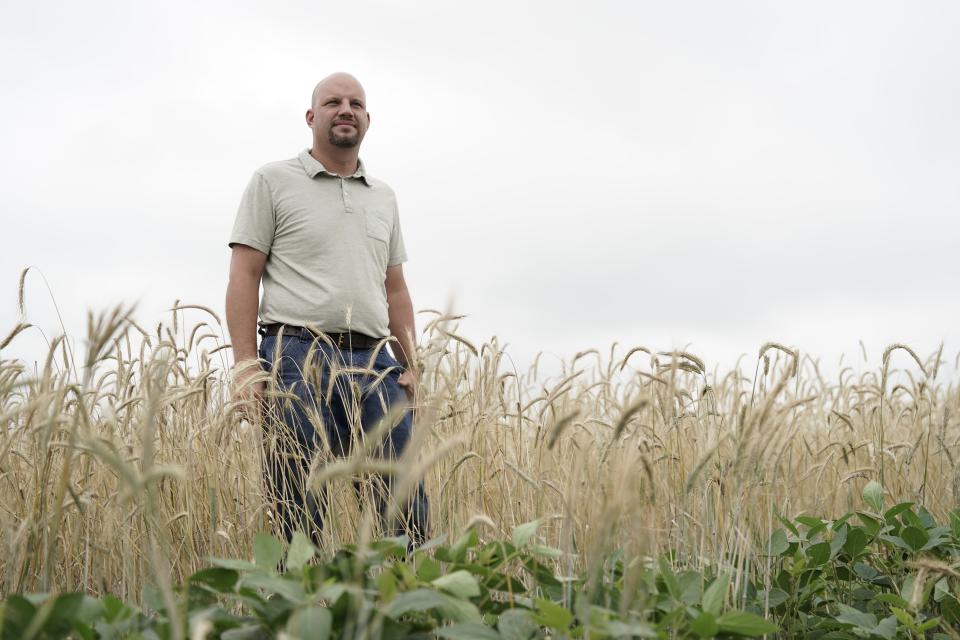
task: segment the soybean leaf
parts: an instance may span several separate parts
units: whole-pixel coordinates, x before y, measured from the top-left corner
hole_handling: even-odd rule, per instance
[[[539,628],[532,616],[530,611],[525,609],[513,608],[502,612],[497,623],[497,627],[503,640],[528,640],[536,634]]]
[[[662,555],[658,560],[660,577],[662,578],[669,594],[676,600],[681,600],[682,592],[679,584],[669,564]]]
[[[219,593],[228,593],[233,591],[239,577],[238,571],[225,568],[209,568],[198,571],[189,577],[189,582],[197,585],[201,585],[209,589]]]
[[[773,633],[779,630],[778,625],[757,615],[743,611],[730,611],[717,618],[717,623],[721,632],[729,633],[748,636],[756,636]]]
[[[260,573],[245,576],[239,584],[245,587],[260,588],[265,590],[269,594],[277,594],[295,603],[304,603],[306,596],[302,583],[273,575],[268,575]]]
[[[892,639],[896,636],[897,626],[897,622],[894,616],[890,616],[880,621],[871,631],[875,634],[888,639]]]
[[[292,637],[302,640],[326,640],[330,637],[332,622],[332,615],[328,609],[316,606],[310,606],[295,611],[286,625],[286,630]]]
[[[717,577],[705,591],[702,600],[702,607],[704,612],[709,613],[715,616],[719,615],[725,598],[730,578],[729,574],[724,573]]]
[[[512,531],[511,538],[515,547],[519,548],[525,546],[536,531],[542,521],[540,518],[539,519],[516,526]]]
[[[433,585],[458,597],[466,599],[480,595],[480,588],[476,580],[468,571],[462,570],[458,570],[439,577],[432,581]]]
[[[862,528],[856,527],[850,530],[847,535],[846,540],[843,545],[843,551],[852,558],[856,558],[866,547],[868,543],[867,535]]]
[[[275,571],[283,556],[283,550],[281,542],[266,532],[259,532],[254,536],[253,546],[254,556],[256,565],[260,568],[269,571]]]
[[[647,623],[639,622],[626,623],[618,620],[613,620],[607,623],[605,631],[608,635],[615,637],[644,638],[656,638],[661,637]]]
[[[945,595],[940,603],[940,608],[945,621],[949,624],[957,624],[960,620],[960,603],[953,595]]]
[[[435,632],[438,636],[452,640],[501,640],[502,636],[495,630],[481,623],[459,623],[449,626],[438,628]]]
[[[863,612],[844,604],[836,604],[840,613],[834,617],[837,621],[845,624],[849,624],[868,631],[872,631],[877,625],[877,619],[875,615]]]
[[[307,537],[301,531],[296,531],[293,535],[287,554],[286,565],[288,569],[302,569],[313,557],[316,551],[314,546]]]
[[[772,533],[769,540],[767,554],[771,556],[778,556],[786,552],[790,546],[785,532],[781,529],[778,529]]]
[[[713,638],[719,631],[719,627],[715,615],[707,611],[702,611],[693,621],[690,628],[692,632],[701,638]]]
[[[537,611],[534,617],[539,624],[561,631],[567,630],[573,620],[573,614],[565,608],[549,600],[539,598],[535,600]]]
[[[863,488],[862,496],[865,502],[873,509],[875,513],[881,513],[883,509],[885,490],[877,481],[872,480]]]
[[[258,565],[245,560],[235,559],[223,559],[210,557],[206,560],[215,566],[236,571],[255,571],[259,569]]]
[[[886,511],[883,515],[886,520],[890,521],[898,515],[912,508],[914,503],[912,502],[902,502],[892,507]]]
[[[806,550],[806,554],[811,562],[811,566],[820,566],[824,564],[829,560],[831,552],[831,547],[829,543],[823,542],[811,546]]]
[[[390,602],[389,602],[384,610],[385,615],[392,618],[398,618],[403,615],[412,612],[423,612],[435,608],[443,606],[448,602],[441,594],[429,589],[417,589],[400,594]]]
[[[923,529],[913,526],[907,526],[902,529],[899,536],[909,545],[912,550],[918,550],[922,549],[929,539],[927,532]]]

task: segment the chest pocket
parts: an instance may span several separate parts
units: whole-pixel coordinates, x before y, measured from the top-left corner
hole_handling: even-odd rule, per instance
[[[366,233],[369,240],[377,241],[383,244],[384,249],[389,245],[390,233],[390,226],[386,219],[386,212],[375,209],[367,209],[365,213]]]

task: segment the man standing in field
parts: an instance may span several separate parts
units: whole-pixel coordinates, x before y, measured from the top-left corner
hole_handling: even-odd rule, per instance
[[[249,381],[261,368],[249,364],[258,360],[268,372],[276,366],[279,390],[296,396],[296,401],[271,401],[266,425],[275,431],[276,444],[267,447],[267,480],[281,528],[289,540],[295,530],[308,531],[316,541],[327,509],[326,493],[306,487],[311,465],[317,455],[349,456],[352,446],[387,417],[397,424],[387,429],[376,451],[386,460],[397,460],[410,439],[412,418],[408,406],[417,382],[411,363],[415,348],[414,312],[402,268],[406,255],[394,192],[385,184],[369,176],[359,157],[359,148],[370,123],[364,89],[352,75],[337,72],[316,85],[305,121],[312,130],[312,147],[292,159],[268,164],[254,173],[243,196],[229,242],[232,252],[225,311],[235,359],[235,380],[238,398],[250,411],[263,406],[264,381]],[[375,479],[372,493],[382,522],[391,536],[406,533],[414,545],[424,541],[428,531],[428,504],[421,481],[400,506],[390,504],[395,477],[388,474]],[[394,357],[378,344],[392,334]],[[258,294],[262,276],[263,290],[258,326]],[[398,516],[391,524],[384,521],[390,513]],[[255,334],[263,336],[258,349]]]

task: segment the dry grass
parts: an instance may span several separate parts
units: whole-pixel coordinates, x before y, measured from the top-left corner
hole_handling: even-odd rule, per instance
[[[894,500],[919,500],[939,518],[954,506],[960,394],[952,384],[938,381],[941,353],[924,360],[900,344],[886,350],[881,370],[856,377],[845,368],[835,380],[824,380],[814,362],[784,345],[769,343],[760,349],[755,376],[710,372],[696,355],[638,347],[577,353],[557,376],[541,376],[536,362],[529,371],[512,371],[497,340],[477,345],[457,333],[456,321],[433,311],[421,341],[424,371],[415,455],[398,466],[408,477],[425,476],[435,534],[477,525],[482,536],[503,536],[517,523],[544,517],[544,541],[563,550],[571,570],[615,546],[630,554],[674,548],[687,566],[722,563],[763,573],[766,560],[754,551],[776,525],[774,511],[837,516],[860,506],[859,491],[869,479],[882,480]],[[185,304],[173,312],[172,322],[149,331],[133,323],[121,309],[90,319],[87,353],[74,354],[57,338],[38,376],[28,376],[20,362],[0,360],[0,571],[3,592],[82,589],[137,600],[145,582],[166,586],[200,568],[209,556],[250,557],[252,535],[268,526],[261,476],[262,443],[259,426],[241,422],[230,403],[223,326],[211,310]],[[315,476],[332,487],[333,506],[324,540],[326,549],[372,536],[370,515],[358,508],[350,480],[370,467],[359,459]],[[186,312],[206,320],[185,326]],[[4,342],[16,341],[18,326]]]

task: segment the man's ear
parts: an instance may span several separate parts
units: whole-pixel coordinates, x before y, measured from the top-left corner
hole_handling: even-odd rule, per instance
[[[312,109],[308,109],[305,115],[305,119],[308,127],[312,128],[314,119],[314,113]]]

